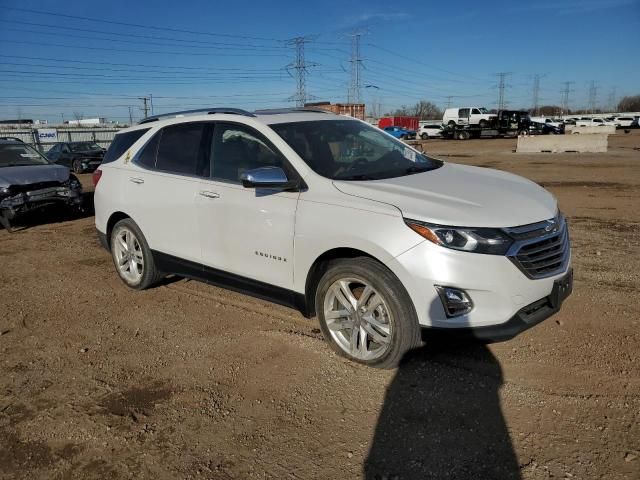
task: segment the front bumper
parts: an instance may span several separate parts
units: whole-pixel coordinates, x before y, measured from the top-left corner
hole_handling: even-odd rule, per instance
[[[571,258],[567,262],[566,268],[560,273],[546,278],[530,279],[505,256],[470,253],[443,248],[425,240],[397,257],[387,264],[405,287],[414,305],[420,326],[437,329],[447,329],[460,333],[470,329],[478,332],[476,337],[482,335],[489,339],[508,338],[548,317],[559,309],[559,304],[546,309],[543,300],[552,297],[556,283],[571,270]],[[448,319],[434,285],[463,289],[473,301],[474,307],[469,313]],[[540,305],[540,311],[530,313],[531,305]]]
[[[499,342],[508,340],[544,321],[559,311],[564,300],[573,292],[573,272],[571,268],[564,277],[554,282],[554,287],[551,294],[521,309],[507,321],[501,324],[472,328],[449,328],[427,327],[423,328],[423,338],[429,338],[446,336],[450,337],[475,339],[485,342]]]
[[[0,200],[0,213],[6,220],[11,220],[18,215],[56,203],[64,203],[70,206],[80,206],[82,203],[82,193],[81,189],[74,189],[63,185],[28,191],[5,197]]]

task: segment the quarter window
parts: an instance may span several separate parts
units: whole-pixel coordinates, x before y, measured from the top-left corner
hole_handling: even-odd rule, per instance
[[[102,162],[104,164],[112,162],[116,160],[125,153],[125,151],[131,147],[140,137],[146,133],[149,129],[139,129],[129,132],[116,134],[107,151]]]
[[[136,161],[136,163],[147,168],[153,169],[156,165],[156,157],[159,143],[162,132],[158,132],[144,147]]]

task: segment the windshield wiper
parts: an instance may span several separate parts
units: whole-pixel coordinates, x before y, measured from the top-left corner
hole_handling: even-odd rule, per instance
[[[423,167],[419,167],[414,165],[405,169],[404,172],[406,174],[412,174],[425,172],[433,169],[433,167],[425,166]]]
[[[357,181],[360,180],[376,180],[376,178],[369,176],[371,175],[361,174],[356,174],[358,175],[353,175],[349,176],[336,178],[335,180]]]

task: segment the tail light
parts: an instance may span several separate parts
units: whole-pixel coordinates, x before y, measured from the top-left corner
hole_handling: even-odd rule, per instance
[[[92,182],[94,186],[95,187],[96,187],[102,175],[102,171],[100,169],[96,169],[93,173],[92,178]]]

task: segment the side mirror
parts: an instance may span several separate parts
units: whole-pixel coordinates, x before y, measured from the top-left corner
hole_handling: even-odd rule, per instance
[[[298,182],[289,180],[281,167],[261,167],[246,171],[240,175],[240,179],[244,188],[264,188],[283,189],[290,190],[299,188]]]

